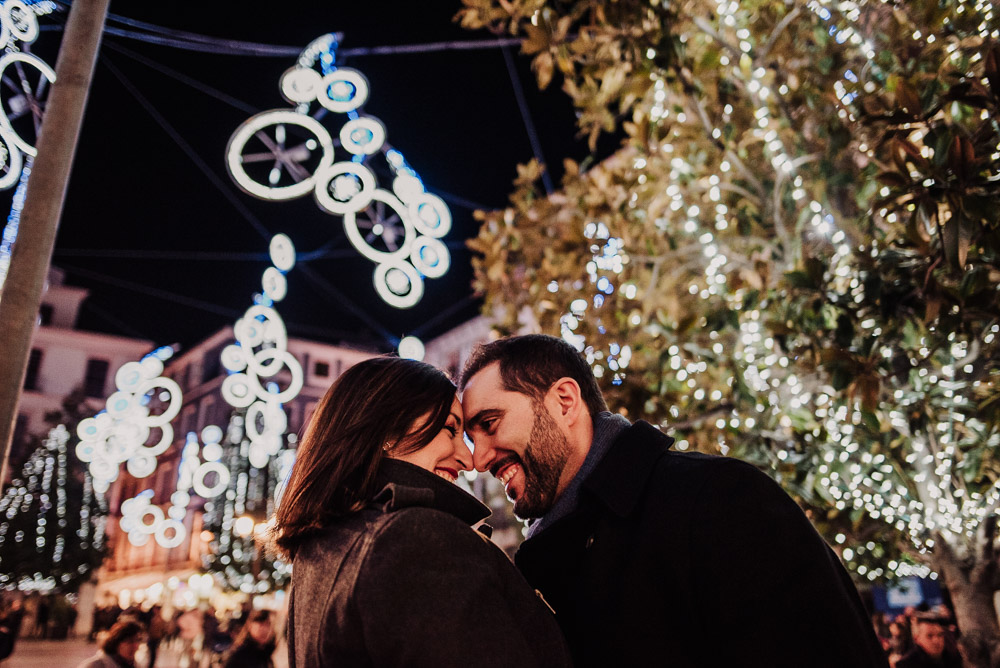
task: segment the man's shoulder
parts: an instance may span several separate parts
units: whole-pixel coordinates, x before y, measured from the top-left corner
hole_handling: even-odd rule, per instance
[[[743,461],[729,457],[698,452],[679,451],[673,448],[674,439],[646,422],[638,421],[619,435],[617,439],[636,447],[660,449],[661,453],[651,471],[652,476],[669,478],[679,476],[700,478],[716,475],[741,476],[752,476],[763,475],[757,468]]]

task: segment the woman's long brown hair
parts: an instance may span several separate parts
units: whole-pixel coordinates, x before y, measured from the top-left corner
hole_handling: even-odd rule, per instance
[[[287,558],[292,558],[300,543],[335,519],[363,508],[379,490],[375,489],[375,474],[387,448],[402,455],[423,448],[444,428],[457,389],[443,372],[426,363],[396,357],[384,356],[363,361],[350,368],[333,383],[319,404],[298,447],[296,461],[277,507],[273,532],[274,546]]]

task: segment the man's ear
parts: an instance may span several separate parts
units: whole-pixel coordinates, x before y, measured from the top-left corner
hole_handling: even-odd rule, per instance
[[[586,406],[582,400],[580,387],[576,381],[569,377],[563,377],[556,381],[549,390],[549,399],[554,402],[558,412],[570,426],[579,421],[582,415],[586,414],[589,419]]]

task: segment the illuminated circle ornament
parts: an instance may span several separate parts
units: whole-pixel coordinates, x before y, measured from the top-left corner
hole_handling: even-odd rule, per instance
[[[309,116],[288,110],[272,110],[255,115],[242,124],[231,138],[227,150],[227,166],[236,183],[247,193],[266,200],[286,200],[304,195],[313,190],[316,174],[333,164],[334,150],[331,136],[319,122]]]
[[[342,215],[362,210],[370,203],[376,191],[375,175],[365,166],[351,162],[340,162],[334,164],[317,177],[315,192],[316,200],[321,207],[331,213]]]
[[[129,473],[138,479],[152,475],[156,468],[156,457],[166,451],[172,442],[174,433],[170,423],[178,415],[182,401],[182,391],[175,381],[162,375],[164,366],[160,355],[170,356],[172,349],[162,348],[146,356],[140,362],[129,362],[121,366],[115,374],[116,391],[109,396],[105,403],[105,410],[93,417],[81,420],[76,430],[81,442],[75,448],[77,458],[88,463],[97,492],[103,494],[119,474],[119,465],[124,462]]]
[[[151,505],[147,505],[137,513],[136,520],[137,529],[145,533],[154,533],[159,523],[163,522],[165,518],[163,512],[158,506]],[[146,517],[151,517],[153,521],[149,522],[145,521]]]
[[[294,245],[288,236],[279,233],[273,236],[269,245],[269,253],[271,261],[275,268],[284,273],[289,271],[295,266],[296,256]]]
[[[244,408],[252,404],[255,399],[250,387],[246,374],[240,373],[229,375],[223,382],[221,388],[222,395],[226,402],[232,406],[238,408]]]
[[[16,147],[27,155],[35,156],[37,152],[34,145],[40,128],[48,89],[56,77],[54,70],[39,58],[31,54],[20,52],[7,52],[0,59],[0,80],[19,91],[13,96],[4,96],[0,101],[0,122],[11,131],[11,137]]]
[[[440,240],[425,236],[419,236],[415,242],[410,257],[411,262],[417,271],[427,278],[437,278],[443,276],[447,271],[450,265],[450,255],[447,248]]]
[[[10,129],[0,126],[0,190],[5,190],[16,184],[20,177],[23,164],[23,157],[15,142],[14,135]]]
[[[364,116],[348,121],[341,129],[339,137],[343,148],[354,155],[371,155],[380,150],[385,141],[386,133],[384,125],[374,117]]]
[[[274,302],[280,301],[287,295],[287,281],[282,273],[274,267],[269,267],[264,273],[262,279],[262,289],[265,295]]]
[[[423,283],[420,275],[414,267],[406,262],[400,262],[395,264],[383,263],[377,266],[374,273],[374,281],[375,289],[385,302],[397,308],[409,308],[418,303],[423,293]]]
[[[171,549],[177,547],[182,544],[187,534],[186,528],[181,521],[172,518],[161,521],[157,526],[154,533],[156,542],[166,549]]]
[[[386,143],[387,133],[384,123],[363,111],[370,92],[368,80],[357,70],[337,66],[338,35],[326,34],[312,41],[299,55],[295,67],[284,72],[278,84],[282,95],[292,105],[292,109],[274,109],[251,117],[234,132],[227,149],[227,166],[233,179],[245,192],[268,201],[288,199],[312,192],[320,209],[343,219],[345,233],[355,249],[377,265],[388,265],[375,272],[378,295],[399,308],[411,307],[423,294],[422,278],[441,278],[450,266],[450,256],[444,244],[417,240],[423,237],[442,239],[452,227],[451,213],[442,199],[427,192],[418,175],[399,151]],[[274,273],[264,278],[263,291],[268,306],[283,298],[286,287]],[[228,353],[226,368],[239,373],[236,356]],[[290,269],[275,262],[281,274]]]
[[[322,76],[314,70],[296,67],[288,70],[283,74],[280,83],[280,89],[283,96],[286,100],[294,104],[308,103],[316,99],[322,87]]]
[[[422,341],[418,338],[414,336],[407,336],[400,340],[398,347],[398,352],[400,357],[413,360],[422,361],[425,355],[425,347]]]
[[[415,198],[424,193],[425,189],[419,178],[408,174],[399,174],[393,181],[392,188],[393,192],[403,203],[408,204]]]
[[[291,379],[287,388],[281,392],[273,393],[267,391],[260,384],[259,377],[256,373],[246,375],[255,396],[268,398],[268,400],[283,403],[287,402],[297,396],[303,385],[303,375],[301,367],[292,355],[286,351],[273,348],[264,348],[253,357],[257,362],[264,360],[271,363],[278,362],[289,369]],[[272,376],[276,374],[278,370],[262,375]]]
[[[152,474],[156,468],[156,458],[146,453],[139,453],[129,458],[127,462],[127,469],[130,474],[136,478],[144,478]]]
[[[437,238],[443,237],[450,231],[452,221],[450,212],[445,203],[438,196],[428,193],[424,193],[414,197],[408,204],[408,209],[414,226],[423,234]]]
[[[230,472],[221,462],[205,462],[200,465],[194,475],[192,482],[192,488],[194,492],[203,498],[213,498],[221,494],[226,488],[230,481]],[[216,479],[215,483],[211,485],[206,485],[205,480],[212,473],[216,474]]]
[[[406,208],[395,196],[385,190],[376,190],[372,194],[370,207],[359,213],[348,213],[344,218],[345,231],[349,239],[356,249],[369,259],[377,263],[389,262],[393,263],[403,261],[409,254],[415,235],[415,230],[409,220]]]
[[[333,112],[344,113],[357,109],[364,104],[367,99],[369,90],[368,82],[360,72],[349,68],[340,68],[322,78],[321,90],[317,99],[322,106]]]
[[[27,4],[19,0],[6,0],[0,10],[0,18],[3,22],[5,28],[14,39],[28,43],[32,42],[37,38],[39,31],[38,21],[34,13]]]

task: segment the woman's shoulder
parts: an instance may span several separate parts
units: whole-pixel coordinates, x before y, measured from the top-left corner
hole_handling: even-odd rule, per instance
[[[440,553],[476,555],[480,559],[487,555],[504,554],[501,550],[489,541],[485,536],[451,513],[430,507],[410,507],[386,514],[374,538],[373,551],[382,552],[389,550],[404,556],[429,556]]]

